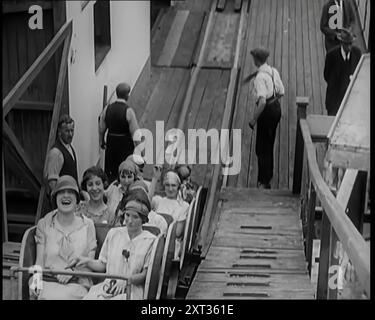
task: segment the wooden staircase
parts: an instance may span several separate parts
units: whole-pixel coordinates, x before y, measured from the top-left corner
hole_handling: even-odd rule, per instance
[[[186,299],[314,299],[314,290],[309,277],[305,258],[300,213],[301,208],[299,196],[294,196],[290,191],[226,188],[219,194],[224,203],[220,210],[218,222],[213,239],[205,259],[201,262]]]

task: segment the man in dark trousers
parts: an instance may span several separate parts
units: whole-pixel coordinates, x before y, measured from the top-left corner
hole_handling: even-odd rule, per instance
[[[257,123],[256,144],[256,153],[258,160],[258,177],[257,182],[258,188],[265,189],[271,189],[270,182],[273,176],[273,161],[274,143],[276,135],[276,130],[281,117],[281,106],[278,98],[284,95],[285,90],[279,74],[277,70],[267,64],[267,59],[269,55],[268,50],[261,48],[257,48],[251,51],[255,65],[258,69],[254,81],[254,94],[256,101],[256,106],[253,118],[250,120],[249,125],[252,130]]]
[[[320,29],[325,36],[325,44],[326,52],[330,51],[334,47],[341,44],[337,38],[340,29],[350,29],[353,23],[355,18],[353,8],[348,0],[330,0],[323,6],[320,24]],[[337,25],[338,21],[335,20],[334,14],[337,18],[341,16],[341,25],[337,28],[333,28],[330,25],[330,20],[333,24],[335,21]]]
[[[69,115],[65,114],[60,117],[58,124],[58,136],[54,145],[49,152],[47,161],[47,165],[45,175],[48,181],[48,185],[50,189],[49,192],[53,190],[56,184],[57,180],[60,176],[67,175],[72,176],[76,180],[78,185],[77,160],[76,153],[72,146],[72,141],[74,134],[74,121]]]
[[[102,149],[106,149],[105,156],[105,171],[111,183],[117,178],[119,165],[130,155],[133,154],[135,145],[134,146],[133,136],[135,132],[139,127],[134,110],[128,106],[127,100],[128,100],[130,92],[130,86],[126,83],[120,83],[116,88],[116,94],[118,99],[113,103],[105,107],[99,118],[99,143]],[[106,143],[104,137],[107,130],[108,130]]]
[[[361,57],[361,50],[352,44],[355,38],[353,34],[349,30],[343,29],[339,35],[338,35],[341,45],[328,52],[326,56],[324,72],[324,78],[327,83],[326,100],[326,104],[327,114],[332,116],[336,115],[351,79],[354,72]]]

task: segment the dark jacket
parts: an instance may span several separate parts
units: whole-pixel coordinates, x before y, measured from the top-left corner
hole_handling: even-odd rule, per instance
[[[350,58],[348,61],[344,61],[341,51],[341,46],[338,46],[327,53],[325,63],[324,74],[324,78],[327,83],[326,100],[326,108],[329,115],[336,115],[346,91],[350,81],[350,77],[354,72],[361,57],[361,51],[357,46],[353,46],[350,54]]]
[[[329,26],[329,21],[331,17],[332,17],[334,13],[329,14],[329,8],[335,5],[335,0],[329,0],[323,7],[321,17],[320,25],[320,29],[325,36],[325,44],[326,52],[330,51],[334,47],[340,44],[336,36],[338,30],[331,29]],[[343,20],[343,27],[348,29],[354,22],[355,18],[353,8],[348,0],[343,0],[343,11],[344,15]]]

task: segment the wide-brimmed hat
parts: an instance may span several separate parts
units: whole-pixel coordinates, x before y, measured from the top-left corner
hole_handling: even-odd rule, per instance
[[[64,176],[59,177],[53,190],[51,195],[53,200],[57,199],[56,198],[57,193],[64,190],[71,190],[75,192],[77,197],[77,203],[79,200],[79,191],[78,186],[76,180],[72,177],[68,175],[64,175]]]
[[[348,44],[354,43],[353,42],[356,38],[356,37],[350,30],[346,29],[341,29],[337,36],[337,38],[340,42]]]
[[[143,217],[145,219],[141,219],[146,223],[150,220],[148,219],[149,211],[146,205],[137,201],[133,200],[130,201],[129,200],[125,206],[125,211],[131,211],[136,213]]]
[[[254,58],[255,58],[261,62],[264,63],[267,59],[269,55],[269,51],[263,48],[256,48],[250,51],[250,52]]]

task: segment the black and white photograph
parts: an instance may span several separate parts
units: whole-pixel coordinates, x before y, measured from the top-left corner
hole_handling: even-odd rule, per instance
[[[2,300],[137,300],[134,310],[136,317],[151,316],[169,318],[203,316],[236,318],[245,311],[238,301],[317,300],[371,300],[371,278],[370,113],[370,0],[99,0],[95,1],[61,0],[4,0],[2,6],[3,131],[2,138]]]

